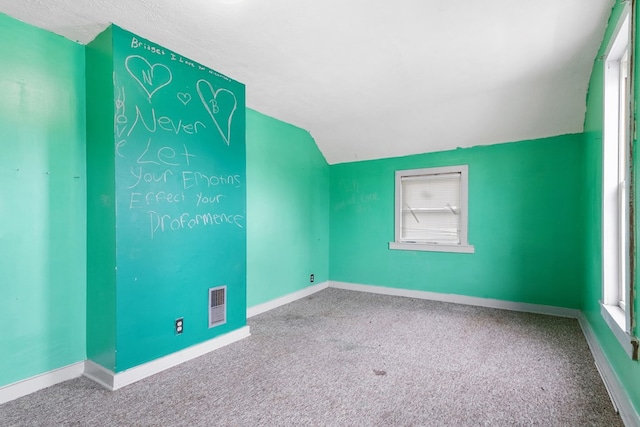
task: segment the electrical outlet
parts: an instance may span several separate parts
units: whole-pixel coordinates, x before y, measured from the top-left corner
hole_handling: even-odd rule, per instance
[[[184,327],[184,321],[182,317],[177,319],[176,318],[174,325],[174,331],[176,335],[181,334],[182,334]]]
[[[310,282],[313,283],[314,281],[314,274],[310,274]]]

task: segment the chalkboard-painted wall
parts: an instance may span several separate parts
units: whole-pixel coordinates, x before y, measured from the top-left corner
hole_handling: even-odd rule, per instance
[[[111,370],[118,372],[236,329],[246,325],[246,177],[244,85],[165,48],[113,25],[87,47],[88,211],[88,357]],[[226,290],[227,323],[209,329],[208,289],[225,285]],[[184,332],[177,336],[174,331],[174,320],[184,317]]]

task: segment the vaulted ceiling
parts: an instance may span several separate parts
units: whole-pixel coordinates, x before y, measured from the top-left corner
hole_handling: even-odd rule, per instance
[[[112,22],[246,84],[248,107],[310,131],[329,164],[545,137],[582,131],[589,77],[614,0],[395,0],[246,0],[236,3],[229,0],[1,0],[0,12],[82,43],[87,43]]]

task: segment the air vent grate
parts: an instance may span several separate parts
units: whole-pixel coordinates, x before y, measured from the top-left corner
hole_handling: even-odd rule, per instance
[[[209,328],[226,323],[226,286],[219,286],[221,287],[209,288]]]

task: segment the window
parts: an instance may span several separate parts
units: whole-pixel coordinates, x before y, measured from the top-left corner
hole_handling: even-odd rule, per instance
[[[396,171],[395,182],[396,187],[395,216],[395,241],[389,244],[389,249],[474,253],[474,247],[468,244],[467,233],[468,211],[467,207],[468,181],[468,165],[421,169]]]
[[[631,95],[629,54],[630,40],[630,16],[628,8],[622,15],[607,52],[604,67],[603,183],[603,225],[602,229],[603,273],[603,288],[602,315],[620,342],[633,359],[637,359],[637,341],[632,334],[633,304],[629,303],[631,294],[629,264],[631,254],[629,237],[633,228],[629,210],[631,151]]]

